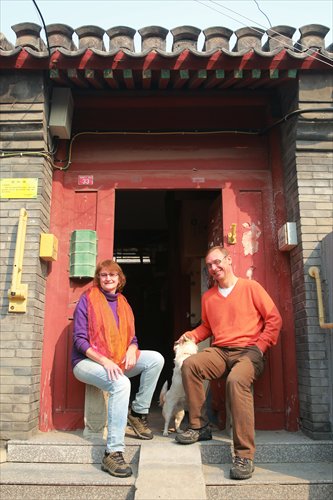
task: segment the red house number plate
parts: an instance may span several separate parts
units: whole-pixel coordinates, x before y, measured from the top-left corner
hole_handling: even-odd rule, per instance
[[[89,186],[93,185],[93,175],[79,175],[78,178],[78,185],[89,185]]]

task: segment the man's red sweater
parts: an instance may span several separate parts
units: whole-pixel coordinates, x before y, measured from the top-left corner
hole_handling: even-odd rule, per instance
[[[273,301],[263,287],[256,281],[239,278],[228,297],[222,297],[216,285],[203,294],[202,301],[202,322],[200,326],[190,332],[197,343],[204,340],[212,335],[212,346],[227,347],[243,347],[256,345],[263,353],[271,346],[276,344],[282,324],[282,318]]]

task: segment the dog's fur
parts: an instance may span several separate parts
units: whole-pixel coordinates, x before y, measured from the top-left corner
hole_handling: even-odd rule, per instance
[[[165,382],[162,388],[160,395],[159,402],[162,407],[162,412],[165,422],[163,433],[164,436],[168,436],[169,424],[172,417],[175,417],[175,428],[176,432],[182,432],[180,426],[185,414],[185,394],[182,381],[181,368],[184,360],[198,351],[197,345],[191,340],[187,339],[181,344],[176,344],[174,348],[175,352],[174,367],[171,385],[168,391],[168,381]]]

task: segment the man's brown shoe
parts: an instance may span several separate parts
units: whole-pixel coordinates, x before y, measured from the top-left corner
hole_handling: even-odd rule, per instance
[[[243,458],[238,456],[235,456],[233,461],[233,465],[230,470],[230,478],[233,479],[242,480],[251,478],[254,470],[254,465],[252,460],[247,458]]]
[[[206,425],[206,426],[200,429],[194,429],[190,428],[186,431],[180,434],[177,434],[175,438],[176,442],[180,443],[181,444],[192,444],[199,441],[211,440],[212,438],[212,434],[209,425]]]

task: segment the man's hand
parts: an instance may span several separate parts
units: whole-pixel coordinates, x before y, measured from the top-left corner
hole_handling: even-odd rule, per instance
[[[181,335],[177,341],[175,341],[175,345],[180,344],[182,344],[188,340],[193,340],[192,336],[190,331],[188,331]]]

